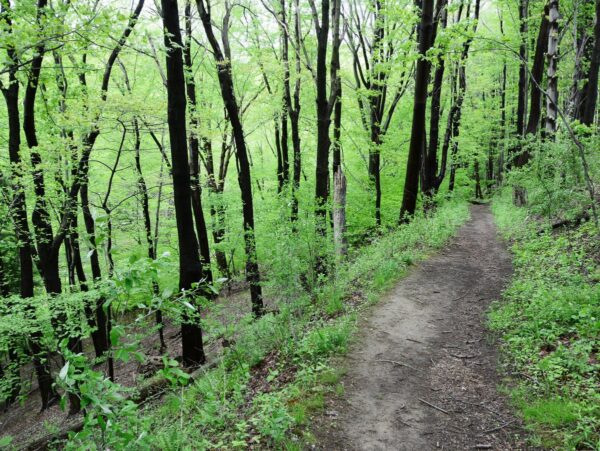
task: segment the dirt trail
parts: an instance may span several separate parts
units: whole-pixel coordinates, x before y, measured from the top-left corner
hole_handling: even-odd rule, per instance
[[[511,273],[511,261],[503,243],[499,239],[492,215],[487,206],[473,206],[472,219],[461,228],[456,238],[443,250],[417,267],[404,279],[373,310],[362,326],[355,344],[341,364],[347,371],[343,378],[345,393],[342,398],[329,401],[316,433],[319,449],[342,450],[514,449],[523,447],[518,436],[521,431],[519,421],[513,416],[504,396],[498,393],[497,354],[485,328],[485,313],[491,301],[498,299]]]

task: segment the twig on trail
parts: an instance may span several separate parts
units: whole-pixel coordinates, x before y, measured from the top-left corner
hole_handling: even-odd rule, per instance
[[[418,398],[419,401],[441,412],[445,414],[449,415],[451,414],[447,411],[426,401],[420,398]]]
[[[409,341],[421,344],[425,344],[424,343],[418,340],[410,338],[407,337],[406,340]]]
[[[478,407],[480,407],[498,416],[498,417],[502,417],[503,415],[492,409],[485,404],[485,402],[478,403],[474,403],[462,400],[463,399],[456,398],[452,396],[448,396],[453,400],[467,405]]]
[[[459,297],[455,299],[453,299],[449,302],[453,302],[461,300],[471,293],[471,290],[467,290],[464,294]]]
[[[474,446],[474,449],[491,449],[492,447],[492,445],[490,444],[478,444]]]
[[[482,433],[487,434],[503,429],[516,421],[515,419],[512,420],[505,423],[500,426],[487,430]]]
[[[394,364],[400,366],[407,367],[416,371],[420,371],[420,370],[408,364],[392,360],[382,359],[378,359],[380,360],[375,360],[375,362],[381,362]]]
[[[480,356],[482,354],[466,355],[460,355],[451,353],[447,353],[451,356],[460,359],[470,359],[475,358]]]

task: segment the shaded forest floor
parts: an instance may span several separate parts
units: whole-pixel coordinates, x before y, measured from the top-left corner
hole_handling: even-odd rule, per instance
[[[505,395],[499,392],[501,381],[497,372],[498,357],[496,348],[485,326],[485,318],[490,302],[499,298],[512,272],[510,257],[499,237],[489,207],[477,205],[471,208],[472,219],[461,228],[456,238],[438,254],[418,266],[389,293],[365,319],[347,356],[336,363],[344,370],[344,394],[328,400],[321,418],[316,420],[316,442],[319,449],[415,450],[420,449],[512,449],[524,447],[522,424],[514,415]]]

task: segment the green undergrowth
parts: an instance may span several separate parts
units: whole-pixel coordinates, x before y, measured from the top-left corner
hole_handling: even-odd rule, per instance
[[[344,354],[355,331],[359,309],[376,301],[401,276],[410,265],[422,259],[434,249],[442,246],[469,217],[468,205],[462,200],[447,201],[428,218],[418,217],[408,225],[378,238],[356,251],[345,264],[339,265],[336,275],[311,294],[299,294],[295,300],[278,303],[276,313],[269,313],[256,322],[246,318],[228,330],[228,345],[216,366],[186,387],[175,388],[159,402],[145,407],[129,428],[122,426],[116,429],[130,431],[127,448],[150,448],[169,450],[192,449],[245,449],[251,446],[257,448],[298,449],[313,440],[308,428],[312,415],[324,408],[326,396],[333,393],[341,396],[344,389],[339,380],[344,373],[330,364],[330,357]],[[67,444],[72,448],[85,447],[91,440],[120,448],[124,443],[113,442],[105,437],[74,435]]]
[[[490,314],[490,327],[500,333],[503,341],[505,369],[514,376],[511,391],[515,403],[521,412],[527,426],[533,432],[532,445],[556,449],[600,449],[600,240],[593,221],[575,227],[554,230],[529,217],[526,209],[513,207],[510,193],[506,192],[493,203],[493,210],[501,231],[512,243],[515,272],[513,281],[504,294],[502,301],[495,304]]]

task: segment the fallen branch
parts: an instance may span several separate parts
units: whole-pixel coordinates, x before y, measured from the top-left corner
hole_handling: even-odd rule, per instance
[[[508,426],[516,421],[515,419],[512,420],[507,422],[500,426],[484,431],[484,434],[488,434],[502,429]]]
[[[394,364],[400,366],[407,367],[416,371],[420,371],[420,370],[408,364],[392,360],[382,359],[378,360],[375,360],[375,362],[381,362]]]
[[[420,398],[418,398],[419,401],[441,412],[447,415],[449,415],[451,414],[447,411],[441,408],[426,401]]]

